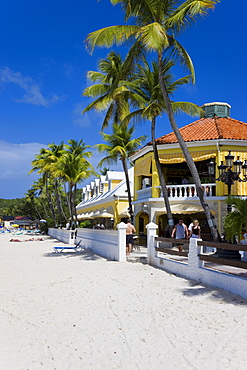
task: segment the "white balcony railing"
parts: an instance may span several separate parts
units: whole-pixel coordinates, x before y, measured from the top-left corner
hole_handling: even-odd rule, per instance
[[[180,198],[197,197],[197,193],[196,189],[195,184],[189,184],[185,185],[167,185],[168,192],[168,196],[172,198]],[[216,186],[216,184],[214,183],[210,183],[206,184],[202,184],[202,188],[204,192],[204,196],[206,197],[215,195],[215,191],[213,190]],[[160,197],[163,197],[162,191],[160,186],[159,185],[160,193]]]
[[[197,193],[196,189],[195,184],[188,184],[184,185],[167,185],[168,192],[168,196],[171,198],[180,198],[197,197]],[[147,187],[136,192],[138,196],[137,200],[143,200],[147,201],[147,199],[152,197],[152,189],[151,187]],[[206,197],[210,197],[215,195],[215,190],[216,184],[214,183],[209,183],[207,184],[202,184],[202,187],[204,192],[204,196]],[[163,197],[162,191],[160,186],[155,187],[161,190],[160,191],[159,197]]]

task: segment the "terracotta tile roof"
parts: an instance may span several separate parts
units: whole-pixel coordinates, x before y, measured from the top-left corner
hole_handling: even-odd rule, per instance
[[[183,137],[185,142],[196,141],[224,139],[239,140],[247,140],[247,123],[227,117],[219,117],[215,116],[211,118],[202,118],[183,127],[179,129]],[[178,142],[173,132],[156,139],[156,144],[169,144]],[[151,143],[146,144],[151,146]]]

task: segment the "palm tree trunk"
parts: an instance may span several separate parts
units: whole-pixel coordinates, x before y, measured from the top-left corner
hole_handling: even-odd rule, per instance
[[[165,206],[166,208],[168,221],[169,229],[170,235],[171,233],[173,228],[174,222],[172,215],[171,209],[168,196],[168,192],[165,180],[159,159],[158,152],[155,140],[155,133],[156,117],[153,117],[152,120],[151,128],[152,142],[154,154],[154,157],[156,165],[158,172],[160,183],[164,199]]]
[[[59,201],[61,206],[61,210],[64,220],[67,221],[67,218],[65,214],[62,200],[61,196],[61,192],[59,192],[58,196],[59,194]]]
[[[73,199],[72,210],[73,208],[73,219],[75,219],[75,229],[77,226],[77,220],[76,205],[76,199],[77,185],[75,184],[74,183]]]
[[[206,203],[199,175],[197,169],[189,151],[177,126],[174,116],[174,112],[173,112],[170,100],[163,78],[162,73],[162,54],[160,51],[158,54],[159,76],[159,80],[162,92],[163,97],[165,102],[169,120],[174,133],[177,139],[186,161],[189,168],[195,184],[198,196],[205,213],[206,218],[211,231],[212,236],[214,241],[221,241],[221,239],[208,204]]]
[[[35,199],[34,202],[34,207],[40,221],[42,219],[41,215],[35,203]]]
[[[57,179],[54,179],[54,189],[56,201],[58,214],[59,225],[63,224],[62,223],[62,213],[60,199],[58,193],[58,183]]]
[[[55,226],[56,224],[56,217],[55,212],[52,201],[50,191],[49,193],[48,184],[48,176],[46,176],[46,193],[47,199],[50,209],[53,219]]]
[[[127,163],[126,158],[121,158],[121,159],[123,166],[124,171],[126,180],[127,192],[128,196],[129,208],[130,217],[133,222],[133,214],[132,199],[131,195],[130,184],[128,172]]]
[[[72,217],[71,213],[70,198],[70,194],[69,196],[70,192],[70,185],[68,185],[68,191],[67,191],[65,183],[64,184],[64,189],[66,196],[67,204],[70,216],[71,217]]]
[[[48,211],[47,209],[45,200],[47,200],[43,197],[45,196],[43,194],[41,198],[40,196],[41,203],[43,207],[45,218],[46,220],[49,216]],[[43,198],[45,199],[42,199]]]

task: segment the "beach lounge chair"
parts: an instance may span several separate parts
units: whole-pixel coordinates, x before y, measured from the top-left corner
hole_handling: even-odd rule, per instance
[[[65,246],[57,246],[52,248],[54,249],[55,253],[60,253],[64,250],[73,250],[77,253],[80,253],[81,249],[82,251],[82,246],[81,248],[80,244],[82,240],[80,240],[76,245],[72,246],[71,245]]]

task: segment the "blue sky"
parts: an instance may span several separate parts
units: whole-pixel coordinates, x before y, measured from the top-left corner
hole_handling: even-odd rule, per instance
[[[92,111],[82,116],[81,112],[90,101],[81,95],[83,90],[88,84],[86,77],[87,70],[97,70],[97,62],[108,54],[109,49],[97,49],[91,56],[85,48],[84,41],[87,34],[100,28],[116,24],[123,24],[123,15],[119,6],[113,7],[109,0],[71,1],[59,0],[27,0],[23,2],[2,0],[0,10],[0,88],[0,198],[9,199],[23,197],[36,178],[35,174],[27,176],[31,166],[31,162],[42,147],[47,147],[48,143],[82,139],[86,144],[91,145],[102,142],[100,133],[103,115]],[[246,42],[246,20],[247,4],[246,0],[239,0],[237,5],[230,0],[222,0],[206,18],[199,21],[180,36],[179,40],[189,53],[194,63],[196,74],[196,84],[186,86],[176,93],[174,99],[194,102],[199,105],[215,101],[227,102],[232,106],[231,117],[247,122],[246,87],[247,83],[246,72],[247,47]],[[165,116],[158,122],[157,137],[172,131]],[[181,114],[177,119],[177,123],[180,128],[196,119]],[[145,134],[150,136],[149,124],[142,124],[136,131],[137,136]],[[91,161],[96,167],[100,157],[96,152]],[[175,78],[182,77],[186,72],[176,69]],[[120,165],[110,169],[122,169]]]

